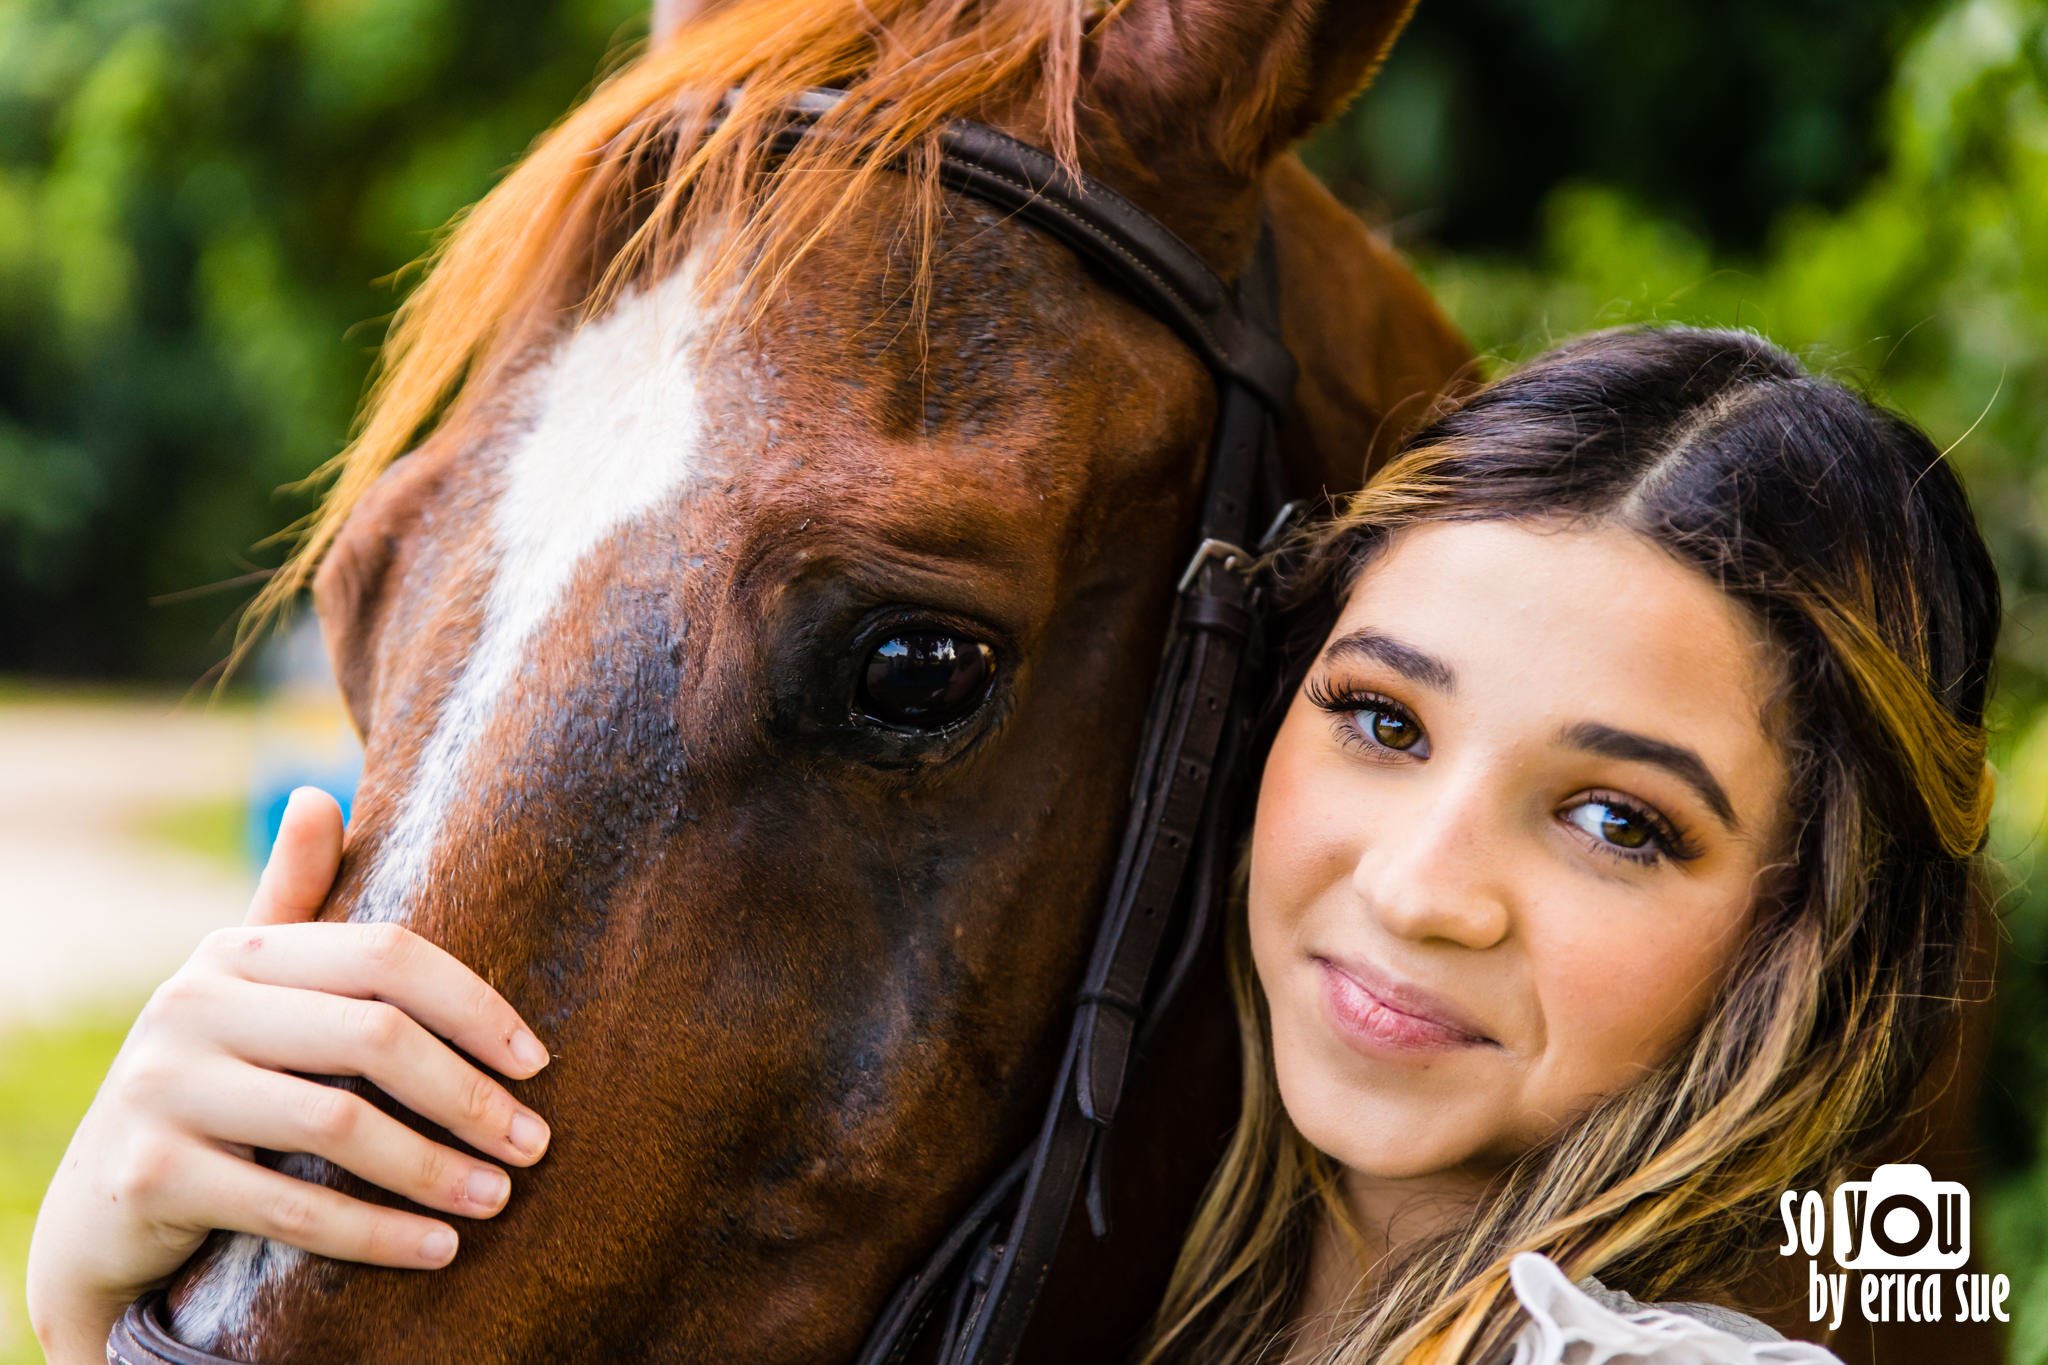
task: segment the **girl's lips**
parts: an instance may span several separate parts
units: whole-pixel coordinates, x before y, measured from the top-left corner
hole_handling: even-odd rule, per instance
[[[1340,1033],[1350,1042],[1377,1051],[1421,1052],[1494,1045],[1492,1040],[1477,1032],[1445,1004],[1412,987],[1407,987],[1357,964],[1339,964],[1324,957],[1315,958],[1324,975],[1324,998]]]

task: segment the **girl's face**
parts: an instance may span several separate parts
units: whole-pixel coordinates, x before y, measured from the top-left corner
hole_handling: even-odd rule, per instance
[[[1774,678],[1771,651],[1745,612],[1707,581],[1632,532],[1486,522],[1425,525],[1399,533],[1365,572],[1284,720],[1265,768],[1253,837],[1249,905],[1253,957],[1270,1009],[1279,1089],[1291,1119],[1310,1142],[1354,1172],[1388,1178],[1486,1170],[1542,1138],[1591,1101],[1629,1085],[1697,1025],[1747,922],[1762,871],[1780,842],[1785,772],[1763,717]]]

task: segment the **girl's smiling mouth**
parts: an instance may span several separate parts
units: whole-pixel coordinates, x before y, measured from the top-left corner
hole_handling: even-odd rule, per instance
[[[1354,960],[1341,962],[1317,954],[1314,958],[1322,973],[1324,1002],[1339,1034],[1353,1046],[1375,1054],[1437,1052],[1473,1047],[1499,1047],[1496,1041],[1480,1032],[1475,1024],[1449,1003]]]

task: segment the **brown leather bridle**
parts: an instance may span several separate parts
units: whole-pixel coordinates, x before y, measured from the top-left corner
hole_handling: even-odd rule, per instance
[[[1104,1161],[1135,1048],[1162,1014],[1207,945],[1221,894],[1234,780],[1248,745],[1250,677],[1261,667],[1263,593],[1251,575],[1254,561],[1291,519],[1277,449],[1277,426],[1292,400],[1296,366],[1278,335],[1277,281],[1270,235],[1263,229],[1254,259],[1234,289],[1168,228],[1103,183],[1064,170],[1051,155],[984,125],[961,121],[943,129],[940,177],[949,188],[982,199],[1060,240],[1116,281],[1186,341],[1212,372],[1219,400],[1195,542],[1177,586],[1174,616],[1148,712],[1119,857],[1050,1101],[1037,1136],[900,1286],[870,1331],[858,1365],[899,1365],[946,1305],[938,1365],[1008,1365],[1020,1344],[1083,1181],[1094,1235],[1108,1236]],[[106,1352],[113,1365],[236,1365],[178,1341],[170,1331],[165,1297],[158,1292],[131,1305],[110,1336]],[[814,89],[794,102],[779,140],[786,148],[809,136],[844,92]]]

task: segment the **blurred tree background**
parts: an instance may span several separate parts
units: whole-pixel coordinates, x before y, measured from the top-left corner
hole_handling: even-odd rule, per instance
[[[2023,1292],[2014,1359],[2048,1360],[2047,1017],[2048,897],[2033,889],[2033,859],[2048,817],[2048,128],[2048,5],[2041,0],[1735,0],[1685,7],[1612,0],[1428,0],[1370,95],[1310,147],[1311,163],[1406,248],[1479,347],[1505,362],[1589,327],[1650,318],[1752,326],[1905,408],[1955,451],[2006,575],[2009,608],[1998,711],[1999,849],[2010,874],[2000,1036],[1984,1130],[1993,1152],[1977,1224]],[[282,489],[338,449],[402,267],[645,28],[636,0],[0,0],[0,672],[196,680],[225,655],[224,627],[279,548],[258,543],[309,507],[305,493]]]
[[[252,588],[248,576],[281,556],[256,544],[311,507],[308,497],[278,492],[340,448],[384,318],[400,296],[389,277],[429,247],[435,227],[476,196],[594,80],[605,54],[645,29],[640,5],[614,0],[0,0],[0,670],[193,680],[224,655],[223,625]]]

